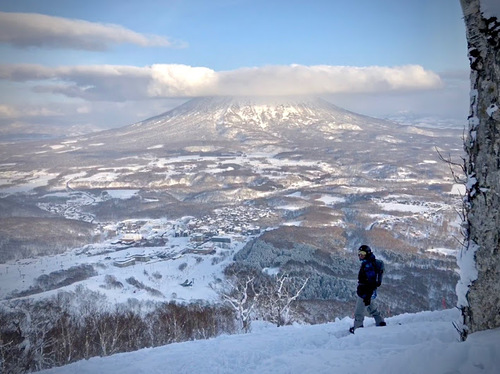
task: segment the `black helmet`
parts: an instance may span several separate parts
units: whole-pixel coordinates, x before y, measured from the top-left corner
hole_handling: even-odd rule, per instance
[[[367,255],[372,253],[371,248],[367,245],[361,245],[358,250],[358,254],[360,252],[366,252],[363,254]]]

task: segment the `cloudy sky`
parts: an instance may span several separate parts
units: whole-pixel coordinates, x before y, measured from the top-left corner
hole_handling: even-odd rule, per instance
[[[464,25],[458,0],[342,0],[144,0],[140,1],[90,0],[0,0],[0,125],[4,128],[40,128],[48,125],[106,127],[123,126],[166,111],[192,97],[211,95],[265,95],[310,94],[323,97],[340,106],[364,114],[383,117],[407,111],[416,116],[434,116],[465,121],[468,111],[468,65]]]

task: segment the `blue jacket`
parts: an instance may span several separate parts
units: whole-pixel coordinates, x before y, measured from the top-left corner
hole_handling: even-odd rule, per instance
[[[358,275],[358,280],[357,295],[365,300],[371,298],[377,287],[381,285],[382,281],[383,271],[383,265],[377,264],[376,259],[373,253],[369,253],[361,262],[360,269]]]

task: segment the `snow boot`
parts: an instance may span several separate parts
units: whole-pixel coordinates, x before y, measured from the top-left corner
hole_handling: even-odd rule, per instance
[[[354,334],[354,332],[356,328],[353,326],[349,328],[349,332],[353,334]],[[359,326],[358,328],[363,328],[363,326]]]

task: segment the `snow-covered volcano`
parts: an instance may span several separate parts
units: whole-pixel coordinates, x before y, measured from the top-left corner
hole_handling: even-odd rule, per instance
[[[361,130],[360,125],[375,121],[379,123],[383,122],[347,111],[319,98],[309,97],[206,97],[194,99],[168,112],[137,124],[137,126],[152,125],[165,126],[191,118],[196,120],[206,130],[214,129],[218,134],[222,128],[241,127],[249,131],[266,131],[271,132],[293,128],[298,129],[310,129],[314,131]]]
[[[181,150],[185,147],[202,146],[200,145],[238,149],[244,149],[249,147],[273,145],[293,148],[314,145],[318,146],[346,134],[353,135],[370,130],[374,125],[379,133],[386,132],[395,125],[388,122],[364,116],[347,111],[319,98],[300,97],[205,97],[193,99],[173,110],[127,127],[94,135],[107,143],[129,149],[140,149],[156,147]],[[109,142],[104,141],[109,137]]]
[[[72,181],[80,180],[87,187],[139,187],[143,188],[171,186],[173,182],[165,176],[173,174],[169,164],[173,157],[183,156],[196,157],[239,155],[258,158],[261,165],[260,157],[293,160],[294,166],[301,169],[292,173],[309,179],[307,170],[296,164],[297,160],[330,165],[325,175],[342,174],[354,178],[398,179],[401,173],[414,179],[424,172],[427,179],[442,174],[442,168],[432,160],[436,158],[436,147],[456,152],[462,149],[459,132],[448,129],[420,129],[349,112],[319,98],[303,97],[207,97],[193,99],[168,112],[125,127],[62,140],[33,143],[27,148],[24,143],[1,148],[0,154],[7,169],[29,173],[39,169],[54,174],[54,185],[66,185],[70,172]],[[262,175],[260,168],[245,168],[240,160],[235,160],[228,171],[218,176],[230,176],[231,180],[220,181],[220,187],[240,183],[256,183]],[[208,185],[205,178],[213,176],[212,169],[195,172],[191,165],[190,171],[193,175],[188,184]],[[95,174],[103,178],[103,183],[88,183],[86,179]],[[111,169],[114,175],[101,175]],[[186,170],[181,170],[178,175],[186,176]],[[86,174],[82,178],[82,169]]]

